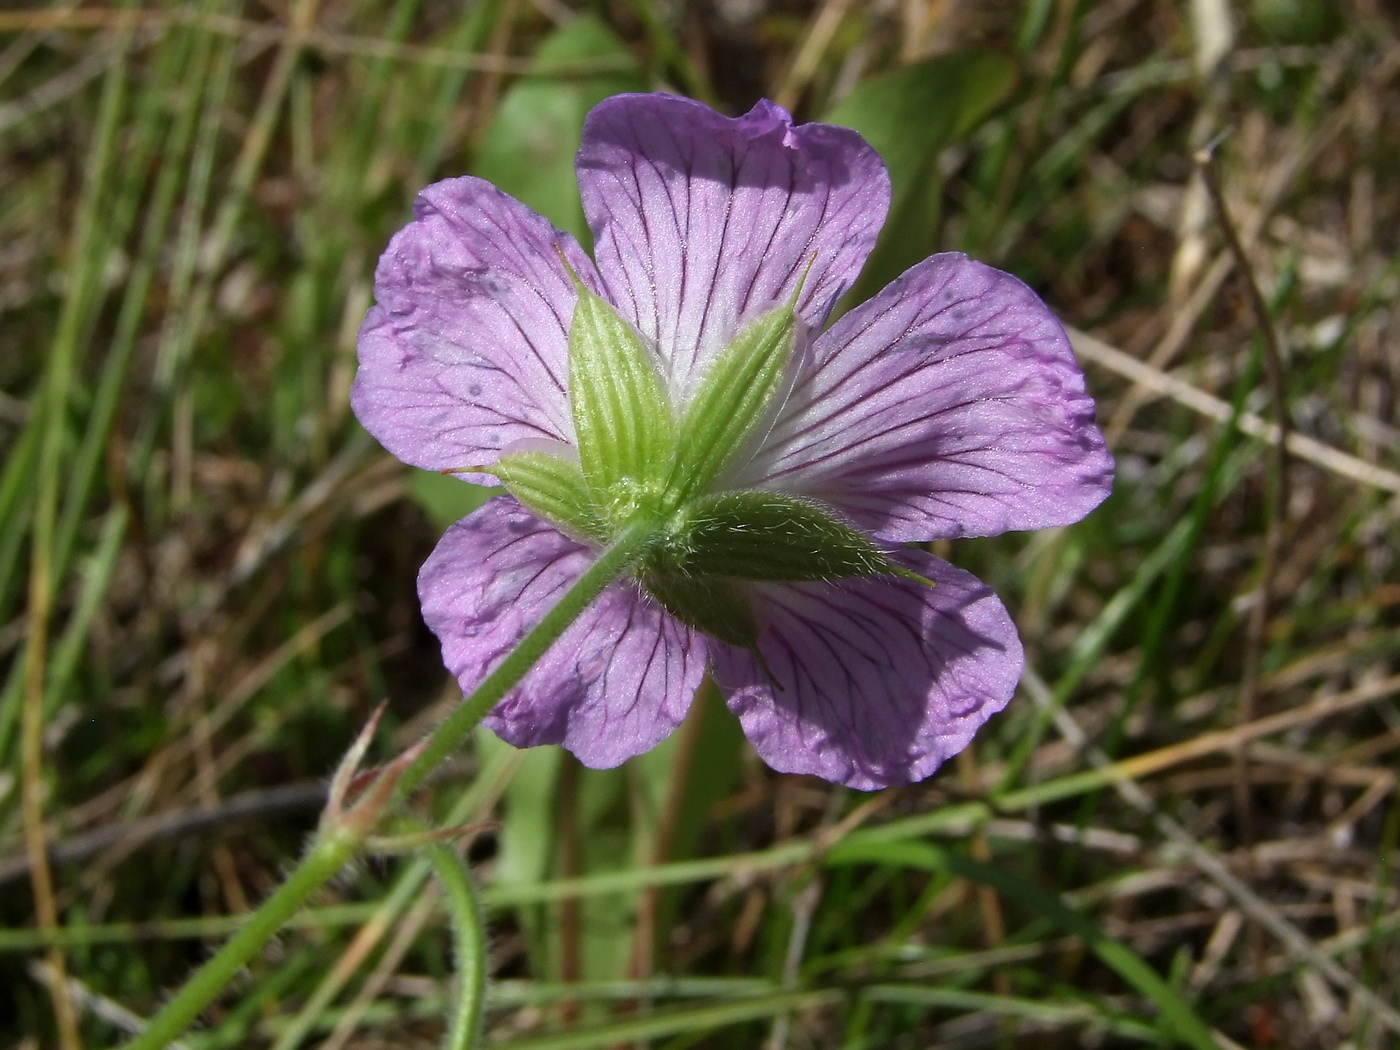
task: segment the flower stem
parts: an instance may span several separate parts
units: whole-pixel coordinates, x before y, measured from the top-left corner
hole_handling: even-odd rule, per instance
[[[361,840],[352,835],[330,835],[319,840],[282,884],[216,954],[202,966],[137,1037],[128,1044],[125,1050],[162,1050],[186,1031],[202,1010],[232,981],[248,960],[264,947],[315,891],[336,875],[357,851]]]
[[[206,962],[124,1050],[163,1050],[181,1034],[318,889],[335,876],[360,849],[369,830],[332,827],[322,834],[286,880],[211,959]],[[439,725],[397,783],[394,798],[401,801],[422,783],[437,765],[459,746],[486,714],[521,679],[610,583],[626,571],[656,531],[650,520],[631,524],[581,575],[550,611],[529,631],[489,676]]]
[[[638,520],[629,525],[579,578],[557,603],[516,646],[472,694],[450,713],[425,742],[423,749],[397,783],[396,797],[401,799],[411,794],[436,767],[463,743],[478,723],[529,670],[599,594],[631,565],[643,548],[655,535],[657,525],[649,520]]]
[[[444,900],[452,920],[457,974],[455,998],[449,1017],[448,1036],[442,1045],[445,1050],[471,1050],[476,1045],[482,1022],[486,968],[484,931],[480,909],[466,864],[454,850],[442,845],[435,845],[427,851],[444,891]]]

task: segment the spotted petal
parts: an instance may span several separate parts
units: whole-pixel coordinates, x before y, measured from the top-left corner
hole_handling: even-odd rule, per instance
[[[758,645],[767,669],[747,650],[713,643],[714,673],[758,754],[778,771],[810,774],[866,790],[921,780],[966,746],[976,730],[1011,698],[1022,670],[1023,654],[1014,624],[993,591],[966,572],[927,554],[911,551],[899,556],[912,570],[936,582],[935,588],[900,578],[859,578],[827,583],[755,585],[765,626]]]
[[[891,540],[918,540],[1034,529],[1076,522],[1108,496],[1113,462],[1094,420],[1093,405],[1062,327],[1041,300],[1016,278],[958,254],[941,254],[916,265],[865,304],[849,312],[811,346],[809,360],[770,435],[745,472],[744,482],[825,500],[880,537]]]
[[[854,132],[825,124],[793,125],[787,112],[764,100],[742,118],[728,118],[695,101],[668,95],[619,95],[602,102],[587,117],[577,167],[584,210],[595,239],[595,255],[613,301],[669,362],[672,393],[683,403],[707,365],[736,332],[739,322],[792,293],[810,264],[797,312],[807,326],[820,327],[838,296],[850,286],[874,243],[889,205],[889,179],[880,157]]]
[[[485,720],[488,726],[513,745],[563,744],[588,766],[610,767],[655,746],[682,721],[706,667],[706,641],[640,595],[632,583],[619,583],[607,588]],[[478,685],[558,600],[594,558],[593,552],[567,538],[527,512],[511,497],[498,497],[449,529],[420,572],[418,586],[425,620],[442,644],[444,662],[466,693]]]
[[[481,179],[462,177],[433,184],[420,194],[414,208],[415,220],[395,235],[379,263],[375,281],[376,306],[370,310],[359,335],[359,369],[351,396],[358,419],[387,449],[406,462],[431,470],[493,463],[500,450],[517,441],[544,438],[570,441],[573,431],[566,391],[569,327],[577,294],[559,257],[560,248],[589,287],[599,286],[594,266],[571,236]]]

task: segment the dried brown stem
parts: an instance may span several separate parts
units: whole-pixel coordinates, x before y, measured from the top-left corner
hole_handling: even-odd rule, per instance
[[[1252,918],[1284,945],[1291,960],[1316,970],[1337,987],[1365,1006],[1386,1029],[1400,1034],[1400,1012],[1335,961],[1290,920],[1231,871],[1226,861],[1203,845],[1177,821],[1166,814],[1129,773],[1113,780],[1113,788],[1125,802],[1150,818],[1160,834],[1182,850],[1192,863]],[[1022,680],[1028,695],[1038,707],[1048,711],[1061,736],[1096,767],[1109,767],[1114,765],[1102,751],[1091,744],[1082,726],[1061,706],[1054,706],[1051,690],[1033,668],[1028,667]],[[1280,726],[1291,712],[1261,721]]]
[[[1247,626],[1237,721],[1242,725],[1256,718],[1260,671],[1273,595],[1275,573],[1281,555],[1288,502],[1288,434],[1290,429],[1285,358],[1278,331],[1256,280],[1255,273],[1224,198],[1214,160],[1214,146],[1208,145],[1194,156],[1217,219],[1243,282],[1264,346],[1268,389],[1280,440],[1271,448],[1269,489],[1271,498],[1266,502],[1266,526],[1265,547],[1259,564],[1259,578]],[[1235,799],[1241,839],[1247,847],[1255,840],[1247,748],[1242,746],[1236,753]]]
[[[1292,150],[1272,171],[1261,194],[1261,204],[1250,218],[1245,230],[1244,241],[1251,245],[1258,236],[1268,218],[1283,200],[1297,174],[1303,170],[1340,136],[1353,119],[1353,114],[1379,92],[1400,69],[1400,46],[1392,46],[1386,56],[1350,94],[1344,103],[1328,115],[1305,141]],[[1234,265],[1234,253],[1227,251],[1217,257],[1193,291],[1186,305],[1173,317],[1168,330],[1151,352],[1146,363],[1156,370],[1166,369],[1186,345],[1197,322],[1215,298]],[[1110,445],[1115,445],[1131,424],[1136,412],[1148,399],[1146,385],[1141,378],[1134,377],[1134,388],[1128,392],[1105,431]]]
[[[199,806],[161,813],[140,820],[113,824],[49,845],[47,853],[49,864],[82,862],[115,847],[128,852],[158,841],[199,835],[222,830],[241,823],[279,814],[318,809],[326,801],[327,789],[323,780],[311,780],[268,789],[258,789],[231,796],[215,807]],[[0,857],[0,885],[27,875],[31,867],[31,857],[27,854]]]
[[[31,630],[28,646],[21,733],[22,812],[29,875],[38,926],[47,931],[57,930],[59,924],[43,814],[44,804],[42,732],[44,723],[45,665],[51,597],[46,556],[35,557],[31,582],[29,611]],[[49,986],[60,1043],[64,1050],[78,1050],[81,1046],[76,1012],[69,993],[67,969],[62,951],[55,946],[47,952],[46,961],[53,979]]]
[[[707,712],[717,698],[711,695],[715,687],[708,678],[680,730],[668,793],[656,830],[651,857],[651,864],[660,865],[670,859],[681,819],[688,785]],[[647,980],[652,974],[657,938],[657,921],[661,913],[662,891],[661,887],[652,887],[644,893],[638,907],[631,970],[634,979]]]

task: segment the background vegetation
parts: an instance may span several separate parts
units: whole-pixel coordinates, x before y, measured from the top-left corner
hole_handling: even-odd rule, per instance
[[[492,930],[489,1043],[525,1047],[1052,1047],[1160,1044],[1362,1048],[1400,1045],[1400,807],[1394,769],[1400,734],[1399,473],[1400,14],[1381,0],[327,0],[211,0],[126,7],[63,1],[0,12],[0,1046],[114,1045],[273,887],[314,824],[329,771],[379,701],[390,704],[375,754],[392,755],[458,698],[418,615],[413,576],[438,534],[478,497],[458,481],[405,470],[356,427],[346,402],[374,261],[423,183],[470,170],[581,233],[571,162],[586,109],[613,91],[669,88],[740,113],[761,96],[863,130],[895,170],[897,214],[862,291],[933,249],[961,249],[1024,276],[1071,325],[1119,463],[1113,499],[1076,528],[939,546],[993,583],[1018,618],[1030,659],[1021,694],[960,759],[923,785],[868,796],[766,770],[712,694],[668,744],[616,771],[591,772],[553,748],[517,753],[484,734],[416,803],[437,819],[491,824],[470,843]],[[347,873],[208,1013],[187,1047],[432,1047],[440,1035],[451,952],[424,861],[376,858]],[[1216,169],[1248,266],[1230,248],[1192,155],[1224,129]],[[1287,455],[1275,451],[1280,400],[1287,404]],[[55,1025],[66,1004],[78,1017],[76,1038]],[[1269,329],[1282,365],[1270,386]]]

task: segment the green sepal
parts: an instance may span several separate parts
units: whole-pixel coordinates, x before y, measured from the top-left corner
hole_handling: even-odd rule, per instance
[[[795,346],[797,327],[795,300],[769,311],[746,325],[713,361],[686,408],[678,428],[677,447],[681,452],[667,490],[678,505],[707,490],[731,463],[760,422],[781,386]]]
[[[608,530],[597,511],[592,494],[577,463],[544,452],[525,451],[502,456],[490,469],[517,500],[533,513],[579,538],[608,542]]]
[[[813,581],[877,575],[893,575],[927,581],[892,561],[862,533],[813,503],[787,494],[759,491],[734,491],[693,501],[654,558],[665,561],[668,571],[683,576],[776,581]]]
[[[578,298],[569,333],[569,393],[582,472],[609,516],[621,521],[661,488],[673,454],[674,428],[672,413],[653,356],[637,332],[604,300],[591,292],[575,276]]]
[[[645,575],[642,579],[643,586],[672,616],[689,626],[729,644],[756,652],[759,628],[752,605],[739,584],[733,581],[714,577],[698,579],[665,572]]]

